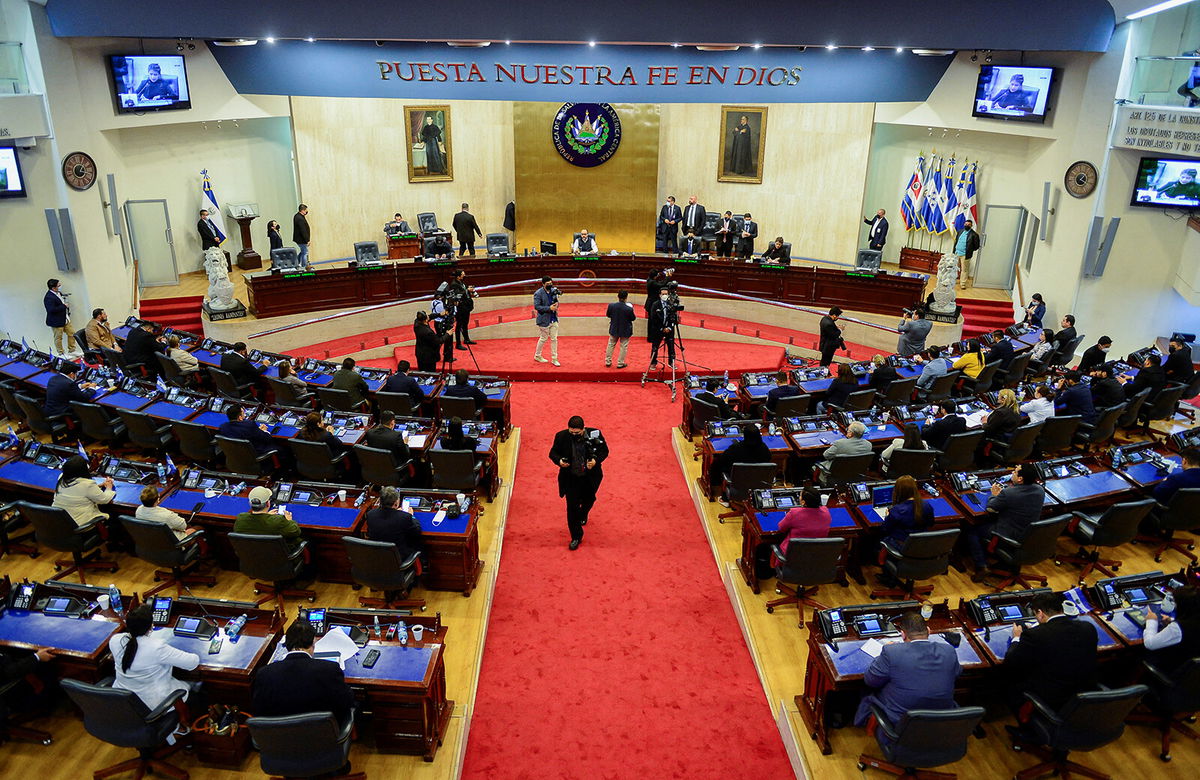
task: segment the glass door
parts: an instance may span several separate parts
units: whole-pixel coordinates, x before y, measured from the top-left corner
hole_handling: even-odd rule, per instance
[[[172,231],[165,199],[131,200],[125,202],[124,207],[129,232],[132,254],[138,269],[139,286],[144,287],[174,285],[178,283],[178,277]]]
[[[1022,247],[1028,214],[1027,210],[1021,206],[990,205],[986,208],[981,233],[981,246],[976,263],[974,286],[995,289],[1011,289],[1014,283],[1016,262]]]

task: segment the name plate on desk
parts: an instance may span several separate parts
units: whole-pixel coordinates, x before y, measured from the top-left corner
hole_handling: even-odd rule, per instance
[[[517,260],[518,256],[488,256],[486,260],[490,263],[500,263],[513,262]]]
[[[600,256],[594,255],[585,255],[581,256],[574,256],[573,259],[577,261],[597,261],[601,259]]]

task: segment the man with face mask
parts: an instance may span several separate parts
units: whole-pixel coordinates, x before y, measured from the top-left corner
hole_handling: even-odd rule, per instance
[[[1189,384],[1195,376],[1195,372],[1191,357],[1192,353],[1191,346],[1179,336],[1174,336],[1169,343],[1169,354],[1163,366],[1167,381]]]
[[[608,457],[609,450],[602,434],[598,429],[585,427],[583,418],[577,415],[570,418],[566,429],[556,433],[549,455],[550,460],[558,467],[558,483],[560,496],[565,498],[567,503],[567,522],[571,538],[568,549],[577,550],[583,538],[583,526],[587,524],[589,512],[595,502],[598,488],[603,478],[601,463]]]
[[[1088,348],[1084,353],[1077,369],[1081,372],[1089,372],[1098,366],[1104,364],[1107,360],[1106,355],[1111,347],[1112,339],[1106,335],[1100,338],[1095,345]]]
[[[678,323],[678,313],[669,301],[669,291],[664,288],[659,291],[658,299],[651,308],[649,319],[649,330],[652,346],[650,365],[654,366],[657,362],[659,349],[663,341],[666,341],[668,363],[673,369],[675,364],[675,346],[674,341],[675,327]]]
[[[548,362],[542,355],[544,345],[548,339],[551,344],[551,363],[556,367],[561,365],[558,359],[558,298],[561,293],[554,286],[550,276],[542,276],[542,285],[534,294],[534,306],[536,313],[536,325],[540,334],[535,351],[534,360],[539,363]]]

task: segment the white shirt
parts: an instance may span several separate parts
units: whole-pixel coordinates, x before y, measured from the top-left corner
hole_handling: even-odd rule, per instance
[[[122,671],[122,660],[126,646],[130,639],[129,633],[120,633],[110,639],[109,646],[115,665],[115,681],[112,687],[134,692],[149,709],[155,709],[175,691],[188,691],[188,684],[171,676],[174,667],[192,671],[200,664],[199,655],[183,651],[166,644],[164,632],[160,631],[138,638],[136,654],[128,672]]]
[[[77,479],[68,485],[60,487],[55,492],[52,503],[53,507],[65,509],[80,527],[85,525],[97,517],[106,515],[99,506],[111,502],[116,496],[115,490],[105,490],[92,479]]]
[[[178,514],[161,506],[149,507],[143,505],[137,507],[135,514],[136,519],[152,522],[158,522],[167,525],[175,534],[178,539],[183,539],[188,535],[186,521]]]
[[[1178,623],[1173,621],[1160,631],[1159,626],[1159,616],[1151,611],[1146,618],[1146,623],[1143,633],[1143,640],[1146,650],[1159,650],[1177,644],[1182,641],[1182,632]]]
[[[1053,402],[1049,399],[1040,397],[1036,397],[1032,400],[1020,405],[1019,409],[1023,413],[1027,414],[1031,423],[1039,423],[1048,418],[1055,416],[1055,408]]]

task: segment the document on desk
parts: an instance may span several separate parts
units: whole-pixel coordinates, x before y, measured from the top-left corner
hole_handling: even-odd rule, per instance
[[[882,652],[884,645],[876,639],[873,638],[866,640],[860,648],[864,652],[871,656],[873,658],[877,658]]]
[[[417,434],[406,437],[405,440],[406,444],[410,447],[422,447],[425,445],[427,438],[427,434]]]
[[[965,416],[968,428],[978,428],[983,426],[983,417],[987,416],[991,410],[980,410]]]
[[[336,653],[338,657],[338,664],[344,670],[346,661],[357,653],[359,649],[355,643],[347,634],[340,630],[330,630],[315,643],[314,654],[325,653]]]

